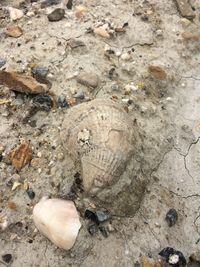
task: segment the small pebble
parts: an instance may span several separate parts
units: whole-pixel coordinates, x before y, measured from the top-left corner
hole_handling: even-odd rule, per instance
[[[176,210],[175,209],[171,209],[167,212],[166,217],[167,218],[165,218],[169,227],[171,227],[176,224],[176,223],[178,219],[178,214]]]
[[[83,73],[79,74],[76,78],[78,83],[79,83],[88,87],[95,88],[99,85],[99,78],[96,74],[92,73]]]
[[[98,230],[98,226],[94,224],[92,225],[91,225],[87,228],[89,233],[93,236],[93,235],[97,234]]]
[[[4,59],[0,59],[0,68],[6,64],[6,60]]]
[[[110,213],[106,210],[97,210],[96,212],[96,216],[99,223],[105,222],[106,221],[110,219],[111,217]]]
[[[74,96],[74,98],[83,100],[85,97],[85,95],[83,91],[79,91],[81,92],[77,92]]]
[[[68,0],[68,2],[66,6],[67,6],[67,9],[72,9],[73,5],[73,0]]]
[[[159,251],[159,255],[163,257],[164,259],[165,257],[166,262],[170,264],[170,266],[179,267],[185,267],[186,265],[186,260],[182,252],[176,250],[170,247],[168,247],[164,248],[160,253]]]
[[[46,67],[36,67],[32,69],[32,74],[35,79],[39,82],[41,83],[45,83],[47,82],[46,77],[47,79],[47,75],[49,71],[50,70]]]
[[[108,237],[108,233],[105,228],[104,226],[99,226],[99,229],[102,235],[106,238]]]
[[[64,96],[63,97],[62,95],[58,97],[58,107],[63,108],[69,108],[69,105]]]
[[[9,263],[10,263],[12,259],[12,255],[10,254],[5,254],[1,256],[3,257],[2,258],[4,262]]]
[[[33,105],[38,108],[43,110],[50,111],[53,105],[53,103],[52,99],[49,95],[43,94],[39,94],[33,98]]]
[[[46,0],[41,3],[41,8],[45,8],[49,6],[59,4],[61,0]]]
[[[47,16],[49,21],[53,22],[62,20],[64,18],[65,14],[65,10],[61,8],[58,8],[53,11]]]
[[[87,209],[86,210],[84,214],[84,218],[88,219],[96,223],[98,222],[97,218],[95,213]]]
[[[28,195],[31,200],[35,198],[35,193],[32,188],[30,188],[26,191]]]

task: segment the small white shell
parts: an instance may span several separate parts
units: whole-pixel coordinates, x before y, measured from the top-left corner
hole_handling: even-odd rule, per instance
[[[57,246],[66,250],[68,250],[72,248],[76,240],[81,224],[79,219],[79,215],[73,202],[64,200],[56,199],[48,199],[44,198],[37,204],[36,204],[33,210],[33,218],[35,225],[39,231],[49,239]]]

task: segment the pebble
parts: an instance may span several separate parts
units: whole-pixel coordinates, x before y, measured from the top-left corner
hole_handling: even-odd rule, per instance
[[[41,3],[41,8],[45,8],[51,6],[51,5],[55,5],[59,4],[61,0],[46,0]]]
[[[69,104],[66,100],[64,96],[62,96],[62,95],[58,97],[58,107],[63,108],[69,108]]]
[[[33,99],[33,104],[34,106],[46,111],[50,111],[53,105],[53,101],[51,97],[49,95],[45,94],[40,94],[36,96]]]
[[[32,188],[28,188],[30,189],[26,189],[28,190],[26,191],[28,195],[31,200],[35,198],[35,193]]]
[[[72,38],[71,38],[69,42],[69,46],[73,49],[78,47],[82,47],[86,45],[85,44],[83,41]]]
[[[5,59],[1,59],[0,57],[0,68],[6,64],[6,60]]]
[[[97,210],[96,212],[96,216],[99,223],[105,222],[106,221],[110,219],[111,217],[110,213],[106,210]]]
[[[61,8],[58,8],[53,11],[47,16],[49,21],[53,22],[62,20],[64,18],[65,14],[65,10]]]
[[[178,214],[176,210],[174,209],[170,209],[167,213],[165,218],[169,227],[171,227],[176,224],[176,223],[178,219]]]
[[[10,37],[17,38],[18,38],[23,34],[23,30],[18,26],[14,25],[10,26],[8,26],[5,30],[5,34]]]
[[[182,38],[187,41],[199,41],[200,39],[200,34],[199,33],[189,32],[183,32],[182,34]]]
[[[24,15],[23,11],[22,10],[11,7],[8,8],[9,11],[11,20],[15,21],[21,19]]]
[[[193,19],[195,18],[195,14],[191,7],[190,2],[189,4],[188,0],[175,0],[177,7],[178,10],[182,16],[183,17],[187,18],[192,20]]]
[[[190,25],[191,25],[192,22],[188,19],[186,18],[181,18],[180,21],[180,25],[181,23],[182,27],[186,28]]]
[[[176,250],[170,247],[167,247],[163,249],[159,254],[161,256],[164,258],[165,258],[166,262],[170,264],[170,266],[179,267],[185,267],[186,265],[186,260],[182,252]]]
[[[67,9],[72,9],[73,5],[73,0],[68,0],[66,7],[67,5]]]
[[[149,65],[148,70],[149,72],[155,79],[160,80],[165,80],[167,76],[167,73],[159,66],[153,65]]]
[[[32,74],[35,79],[39,82],[42,83],[46,83],[47,81],[47,75],[49,71],[50,70],[46,67],[36,67],[32,69]]]
[[[106,238],[108,237],[108,232],[107,232],[105,227],[101,225],[100,227],[99,225],[99,229],[102,235]]]
[[[104,38],[110,38],[110,35],[103,26],[99,27],[94,29],[94,33]]]
[[[83,100],[85,97],[85,95],[83,91],[79,91],[81,92],[77,92],[74,96],[74,98]]]
[[[95,212],[94,212],[90,210],[86,209],[84,214],[84,218],[88,219],[96,223],[98,223],[97,218]]]
[[[87,228],[89,233],[93,236],[93,235],[97,234],[98,230],[98,226],[94,224],[92,225],[91,225]]]
[[[2,255],[2,260],[7,263],[7,264],[11,262],[12,258],[12,254],[6,254]]]
[[[121,55],[121,59],[125,61],[130,61],[132,58],[131,53],[127,52],[128,53],[124,53]]]
[[[99,82],[99,78],[96,74],[92,73],[83,73],[79,74],[76,78],[77,82],[88,87],[96,88],[98,86]]]

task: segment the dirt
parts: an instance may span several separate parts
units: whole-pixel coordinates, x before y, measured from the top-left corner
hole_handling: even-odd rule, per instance
[[[196,16],[192,22],[183,20],[174,1],[122,1],[118,0],[96,1],[73,1],[73,10],[65,9],[65,18],[56,22],[48,21],[47,15],[62,4],[40,9],[40,1],[30,4],[28,0],[21,8],[29,11],[37,9],[38,4],[38,11],[31,17],[26,16],[15,22],[11,22],[4,8],[8,6],[17,6],[18,1],[1,1],[0,44],[1,58],[7,60],[3,68],[30,74],[32,66],[49,67],[48,81],[51,86],[49,93],[53,100],[54,104],[50,111],[33,106],[33,96],[11,91],[5,86],[0,86],[0,97],[10,101],[0,105],[0,142],[2,153],[2,159],[0,163],[0,215],[7,217],[8,227],[0,233],[0,256],[9,253],[13,255],[10,266],[35,267],[94,266],[133,267],[143,254],[155,258],[162,249],[169,246],[182,252],[186,258],[200,249],[200,186],[199,177],[200,167],[199,163],[200,147],[200,99],[199,95],[200,81],[199,67],[200,57],[199,39],[184,40],[182,36],[184,32],[199,33],[200,1],[190,1]],[[123,205],[130,204],[138,193],[139,199],[133,214],[119,212],[114,215],[109,225],[110,229],[107,238],[100,234],[92,236],[87,232],[88,221],[83,218],[83,212],[80,208],[82,227],[74,247],[69,251],[58,249],[35,229],[32,218],[33,206],[44,196],[69,198],[77,169],[72,160],[67,154],[60,140],[60,129],[68,108],[58,108],[57,103],[60,95],[65,97],[70,105],[76,105],[94,98],[111,98],[122,105],[136,125],[137,142],[133,159],[122,176],[134,176],[133,183],[139,179],[145,186],[141,189],[136,185],[133,190],[127,193]],[[33,160],[18,172],[12,165],[8,156],[11,150],[24,140],[30,140],[33,151]],[[93,33],[92,29],[107,22],[126,31],[116,32],[112,38],[105,38]],[[76,75],[83,72],[99,75],[99,84],[95,89],[77,83]],[[14,23],[22,28],[24,34],[18,38],[7,37],[4,33],[4,28]],[[178,212],[178,222],[169,228],[164,216],[172,207]],[[148,72],[149,66],[159,67],[159,72],[164,73],[162,80]],[[71,47],[67,44],[72,37],[82,42],[80,46]],[[35,198],[31,200],[26,191],[28,185],[35,193]],[[73,96],[80,91],[84,92],[85,98],[76,100]],[[81,208],[83,199],[77,197],[74,202]],[[79,12],[75,6],[85,6],[85,11]],[[21,183],[14,191],[12,187],[15,182]],[[14,202],[17,208],[10,208],[9,202]],[[0,257],[0,267],[6,265]],[[121,57],[120,53],[127,55]]]

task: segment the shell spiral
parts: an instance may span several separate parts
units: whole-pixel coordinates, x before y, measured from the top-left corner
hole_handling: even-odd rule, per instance
[[[133,123],[129,116],[119,104],[111,100],[97,99],[89,102],[80,104],[69,109],[69,110],[63,122],[61,133],[61,138],[64,146],[73,159],[81,163],[83,183],[84,191],[93,194],[117,181],[125,168],[128,160],[133,152],[134,145]]]

